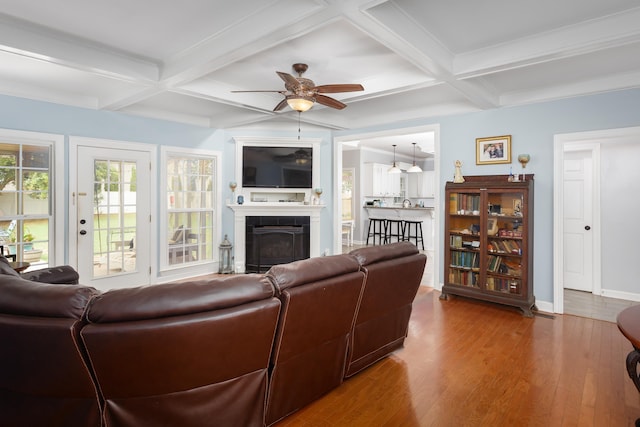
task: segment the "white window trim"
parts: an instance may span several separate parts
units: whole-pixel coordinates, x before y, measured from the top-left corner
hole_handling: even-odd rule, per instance
[[[66,204],[65,200],[68,196],[65,191],[65,183],[68,179],[68,175],[66,175],[64,143],[65,139],[64,135],[5,129],[0,129],[0,138],[6,142],[12,142],[35,145],[47,145],[52,147],[51,154],[50,186],[51,208],[50,218],[54,224],[49,229],[49,257],[48,262],[50,266],[59,265],[68,262],[65,258],[65,249],[67,244],[65,230],[67,216],[65,210]]]
[[[213,237],[213,242],[221,242],[222,215],[221,184],[222,178],[222,152],[213,150],[197,149],[172,146],[161,146],[161,168],[160,185],[158,194],[163,196],[159,204],[160,210],[160,230],[165,230],[168,228],[167,219],[167,209],[165,196],[167,185],[167,174],[165,173],[168,157],[174,155],[213,158],[215,169],[214,174],[215,182],[214,186],[216,194],[214,196],[215,229]],[[203,263],[195,264],[189,264],[177,266],[169,266],[164,257],[160,252],[158,253],[160,266],[159,275],[162,279],[161,281],[167,281],[174,280],[178,278],[192,276],[198,274],[206,274],[219,271],[219,264],[217,246],[214,246],[212,260]],[[158,238],[159,247],[165,247],[167,244],[168,236],[162,236]]]

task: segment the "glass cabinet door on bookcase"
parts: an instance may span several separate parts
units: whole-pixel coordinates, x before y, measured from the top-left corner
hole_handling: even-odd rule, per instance
[[[525,182],[509,182],[507,176],[477,176],[465,177],[465,183],[446,183],[446,199],[449,203],[445,221],[445,279],[441,299],[447,299],[449,295],[460,295],[519,307],[526,316],[531,316],[536,303],[533,293],[532,251],[533,175],[527,175]]]
[[[448,229],[449,249],[445,254],[447,259],[446,264],[448,268],[448,282],[454,284],[479,288],[480,284],[479,272],[480,268],[480,202],[481,198],[480,191],[474,192],[450,192],[449,197],[449,225]]]
[[[521,191],[517,192],[497,190],[489,190],[487,194],[488,208],[487,231],[487,265],[485,285],[487,291],[513,295],[522,296],[523,288],[522,284],[523,270],[527,266],[523,261],[523,251],[526,258],[527,248],[522,245],[523,237],[526,233],[522,208],[524,201],[524,195]]]

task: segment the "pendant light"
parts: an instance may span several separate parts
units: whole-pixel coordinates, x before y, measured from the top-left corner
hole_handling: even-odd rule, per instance
[[[392,174],[396,174],[401,173],[401,169],[396,165],[395,152],[396,148],[396,144],[393,144],[393,148],[394,158],[392,167],[388,169],[388,173]]]
[[[413,165],[406,171],[409,173],[415,173],[422,172],[422,170],[420,167],[416,165],[415,156],[416,143],[414,141],[413,146]]]

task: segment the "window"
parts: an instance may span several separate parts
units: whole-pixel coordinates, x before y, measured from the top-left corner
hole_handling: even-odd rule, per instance
[[[50,185],[52,178],[51,168],[53,147],[51,143],[45,144],[17,142],[12,142],[7,138],[0,141],[0,244],[5,255],[15,255],[18,261],[26,261],[35,266],[46,266],[49,260],[50,232],[53,222],[51,203],[52,195]]]
[[[351,220],[355,219],[354,214],[354,200],[353,196],[354,186],[354,182],[355,168],[346,168],[342,170],[342,189],[341,193],[342,203],[342,220]]]
[[[192,154],[182,148],[180,153],[165,150],[164,160],[166,173],[164,185],[166,192],[166,247],[164,264],[169,268],[216,261],[218,251],[219,223],[217,191],[218,185],[217,157],[214,153],[206,154],[196,151]]]

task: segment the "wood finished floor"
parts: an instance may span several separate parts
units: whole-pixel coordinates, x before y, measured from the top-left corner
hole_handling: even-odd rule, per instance
[[[591,293],[565,289],[564,292],[564,313],[578,316],[585,317],[612,322],[616,322],[617,314],[624,309],[628,307],[640,304],[639,302],[625,300],[598,296]]]
[[[640,415],[640,396],[625,372],[625,357],[631,348],[614,323],[569,315],[557,315],[553,318],[543,317],[525,318],[512,309],[462,298],[440,301],[438,292],[423,286],[415,301],[407,339],[404,348],[345,382],[340,387],[277,424],[278,427],[301,426],[439,426],[631,426]]]

